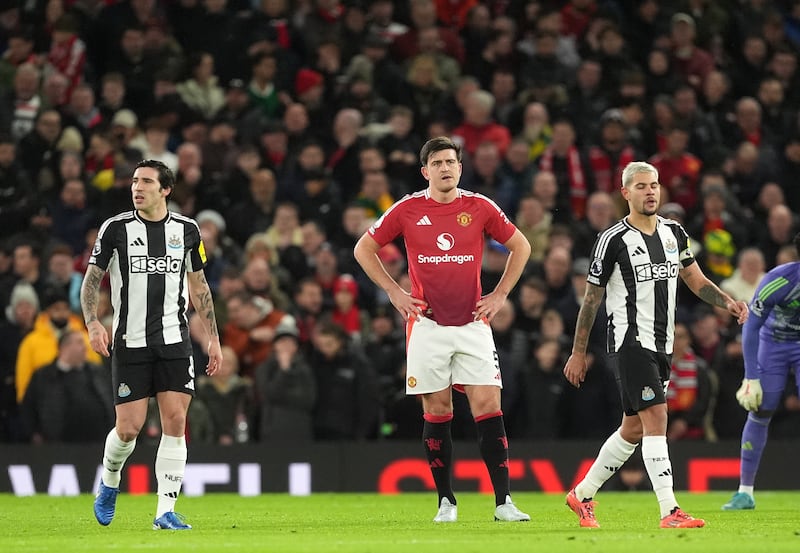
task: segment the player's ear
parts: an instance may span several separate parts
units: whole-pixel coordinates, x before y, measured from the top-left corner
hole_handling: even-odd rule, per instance
[[[422,166],[421,169],[421,173],[423,177],[424,177],[426,181],[429,180],[429,174],[428,170],[426,166]]]

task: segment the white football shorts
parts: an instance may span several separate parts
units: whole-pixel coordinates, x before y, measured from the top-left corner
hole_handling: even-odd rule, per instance
[[[407,326],[407,360],[406,391],[409,396],[436,392],[444,389],[453,384],[470,385],[488,385],[502,387],[501,373],[491,329],[488,323],[483,321],[475,321],[462,326],[442,326],[428,318],[422,317],[416,320],[410,320]]]

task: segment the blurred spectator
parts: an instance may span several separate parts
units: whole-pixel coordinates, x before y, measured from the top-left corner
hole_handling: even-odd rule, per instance
[[[3,222],[3,227],[6,235],[13,235],[26,229],[36,203],[34,197],[34,190],[31,185],[27,172],[23,169],[16,155],[16,144],[10,135],[0,131],[0,217]]]
[[[366,337],[362,344],[366,357],[372,361],[378,375],[379,386],[381,391],[381,396],[384,401],[394,401],[394,396],[397,391],[404,390],[405,382],[405,335],[402,321],[392,306],[381,306],[376,308],[370,320],[369,327]]]
[[[733,160],[726,165],[729,187],[739,205],[751,205],[756,199],[764,183],[774,179],[773,174],[777,161],[777,155],[769,144],[762,144],[758,146],[748,141],[742,141],[735,149]]]
[[[7,33],[6,50],[0,58],[0,84],[4,90],[11,90],[17,69],[23,64],[28,63],[36,63],[36,53],[34,50],[34,42],[32,33],[30,29],[23,26],[18,26]]]
[[[242,257],[241,249],[226,233],[227,224],[221,214],[211,209],[202,211],[196,215],[195,219],[200,229],[200,233],[204,244],[207,260],[204,271],[212,292],[216,295],[222,275],[228,267],[238,267]]]
[[[704,269],[705,273],[709,279],[718,284],[724,280],[732,276],[734,269],[733,263],[736,255],[736,246],[730,233],[723,229],[716,229],[709,232],[705,235],[703,252],[699,260]]]
[[[361,344],[363,335],[369,326],[369,317],[366,311],[359,308],[358,299],[359,289],[356,281],[351,274],[341,274],[333,283],[333,309],[331,315],[331,320],[345,330],[351,342],[355,344]]]
[[[481,288],[484,292],[495,289],[499,281],[502,276],[507,263],[509,251],[503,244],[493,239],[487,239],[485,243],[483,260],[480,278]]]
[[[33,129],[20,139],[18,147],[18,158],[22,166],[32,178],[35,188],[42,194],[53,194],[56,154],[56,144],[62,130],[62,118],[58,111],[50,109],[38,112]]]
[[[162,162],[174,172],[178,170],[178,157],[168,149],[169,133],[168,127],[158,120],[153,119],[146,121],[144,132],[144,137],[146,145],[142,152],[143,159],[154,159]]]
[[[256,414],[256,409],[253,382],[239,375],[238,358],[232,348],[223,345],[223,367],[213,376],[200,376],[197,383],[197,397],[207,408],[213,424],[214,444],[225,445],[254,441],[255,437],[252,433]]]
[[[709,53],[695,44],[696,34],[696,24],[691,15],[679,12],[672,16],[670,37],[672,45],[673,64],[678,74],[687,82],[696,89],[701,89],[704,80],[714,67],[713,59]]]
[[[85,140],[88,136],[88,131],[97,126],[103,123],[103,118],[101,113],[96,104],[94,91],[91,86],[85,83],[82,83],[77,85],[73,91],[68,107],[68,113],[65,118],[67,123],[80,130],[82,138]],[[82,148],[77,152],[82,154]]]
[[[110,34],[118,47],[114,49],[113,54],[108,56],[109,63],[105,66],[98,67],[102,71],[113,71],[122,74],[125,80],[126,94],[126,99],[132,109],[138,112],[142,111],[149,102],[151,91],[153,87],[153,78],[159,65],[159,61],[153,54],[146,51],[145,44],[144,27],[135,24],[131,24],[123,29],[119,30],[119,34]],[[114,33],[114,31],[104,30],[104,32]]]
[[[540,277],[529,277],[521,282],[519,292],[517,313],[515,319],[515,326],[521,329],[531,336],[539,331],[541,318],[543,312],[548,298],[547,293],[547,285]]]
[[[553,214],[554,222],[570,222],[574,217],[569,213],[584,214],[586,197],[594,184],[590,180],[591,173],[588,161],[576,144],[576,137],[574,125],[568,119],[559,119],[553,123],[553,131],[552,140],[539,159],[540,172],[534,176],[532,192],[542,200],[545,207]],[[536,185],[544,178],[557,195],[550,199],[550,195],[544,195],[536,191]]]
[[[335,235],[339,228],[343,203],[343,198],[349,197],[344,191],[340,191],[331,180],[330,176],[321,170],[311,170],[304,175],[303,184],[303,196],[298,202],[301,220],[316,219],[321,223],[329,236]]]
[[[443,51],[460,63],[464,63],[464,47],[456,31],[450,28],[437,25],[437,19],[436,6],[434,0],[409,0],[410,15],[412,26],[406,33],[396,37],[392,45],[392,53],[394,58],[401,62],[419,54],[419,34],[421,30],[434,28],[438,30],[439,39],[443,45]]]
[[[728,192],[723,184],[712,183],[710,182],[701,189],[702,201],[701,207],[702,211],[693,217],[686,225],[686,229],[689,235],[703,242],[707,234],[716,230],[724,230],[731,236],[734,246],[739,247],[748,242],[748,234],[746,228],[729,207],[731,203]]]
[[[32,331],[23,338],[18,353],[16,363],[16,378],[17,401],[22,402],[29,383],[34,373],[43,366],[53,362],[58,354],[58,342],[64,333],[72,331],[77,332],[83,336],[87,349],[86,354],[88,362],[99,365],[101,357],[89,347],[89,338],[81,317],[71,312],[68,297],[57,289],[45,291],[41,298],[42,311],[37,317]]]
[[[702,168],[702,161],[687,150],[689,143],[689,133],[687,127],[677,124],[667,134],[666,149],[650,158],[650,163],[654,165],[658,171],[659,181],[662,185],[662,201],[666,200],[677,203],[685,209],[691,209],[696,205],[699,175]]]
[[[51,231],[56,238],[66,243],[72,250],[73,254],[77,254],[83,249],[86,232],[97,225],[97,216],[95,210],[88,204],[87,199],[86,185],[81,178],[70,178],[64,184],[56,200],[50,205],[50,214],[52,218],[52,224]]]
[[[689,132],[689,140],[687,148],[689,152],[697,157],[705,165],[715,166],[724,157],[724,150],[721,133],[716,121],[698,107],[697,97],[698,93],[694,88],[688,85],[682,85],[677,87],[673,95],[674,101],[675,115],[679,125],[685,125]]]
[[[80,289],[83,279],[83,275],[74,269],[74,252],[68,245],[61,243],[57,243],[50,250],[47,261],[47,270],[46,285],[48,289],[57,289],[69,298],[70,307],[72,311],[79,314],[81,313],[80,297]]]
[[[542,266],[543,270],[543,278],[547,286],[547,305],[551,307],[556,305],[573,293],[570,277],[572,265],[572,255],[569,249],[559,246],[551,246],[545,254]]]
[[[359,136],[364,124],[363,115],[358,110],[351,108],[345,108],[338,111],[334,118],[332,131],[334,143],[334,148],[326,162],[326,168],[329,172],[330,177],[341,187],[341,193],[344,200],[348,201],[356,195],[361,181],[361,173],[359,165],[359,153],[361,145]],[[311,195],[307,190],[307,196]]]
[[[250,236],[257,232],[263,232],[272,224],[275,208],[276,181],[274,173],[268,169],[256,169],[249,175],[249,197],[232,205],[226,216],[229,226],[228,234],[240,245],[244,245]]]
[[[549,238],[552,222],[552,213],[545,210],[541,200],[533,195],[526,195],[521,198],[515,221],[516,225],[527,239],[531,245],[531,260],[537,261],[541,261],[549,246]]]
[[[103,75],[100,81],[100,89],[99,91],[100,99],[97,106],[104,121],[110,121],[114,114],[119,110],[129,108],[125,100],[126,90],[124,77],[120,73],[114,72],[110,72]]]
[[[586,258],[590,256],[592,247],[599,233],[609,228],[620,219],[611,195],[602,191],[595,191],[588,198],[586,208],[586,217],[574,225],[574,231],[575,241],[573,249],[573,257],[582,257]]]
[[[316,280],[311,277],[305,277],[298,282],[295,288],[293,296],[293,314],[298,330],[298,340],[301,347],[307,354],[311,348],[311,340],[316,326],[323,312],[323,291],[321,286]]]
[[[512,200],[512,205],[507,214],[510,218],[516,216],[520,200],[522,197],[530,192],[530,185],[533,176],[537,169],[536,164],[529,159],[528,143],[519,137],[512,140],[507,151],[500,169],[501,174],[512,184],[513,195]]]
[[[421,187],[416,185],[422,180],[418,167],[419,163],[417,155],[421,142],[415,131],[418,128],[426,128],[427,119],[424,115],[416,116],[414,111],[424,103],[413,100],[413,107],[399,106],[392,107],[387,123],[390,128],[390,132],[379,140],[378,144],[384,153],[386,160],[386,171],[391,181],[395,181],[405,183],[405,189],[394,191],[398,195],[404,192],[414,191]],[[430,108],[439,103],[439,99],[432,99]]]
[[[777,253],[781,247],[792,243],[792,239],[797,231],[797,216],[785,205],[777,205],[770,210],[767,217],[767,232],[757,245],[764,255],[767,267],[771,267],[775,266]]]
[[[285,202],[277,205],[275,209],[274,216],[272,224],[265,229],[264,236],[265,241],[281,259],[288,254],[290,248],[299,249],[302,244],[302,234],[298,209],[296,205],[290,202]]]
[[[490,141],[484,141],[477,145],[471,161],[471,169],[465,172],[461,179],[460,188],[479,193],[493,199],[502,210],[507,213],[512,213],[518,200],[515,183],[505,177],[501,170],[501,164],[502,158],[497,143]]]
[[[371,365],[358,349],[350,346],[344,329],[330,321],[318,324],[312,339],[314,346],[309,358],[309,363],[314,371],[317,387],[322,393],[318,394],[313,413],[313,421],[315,440],[355,440],[374,439],[377,432],[378,418],[380,401],[376,375]]]
[[[562,422],[560,407],[563,392],[566,387],[566,383],[561,372],[564,362],[561,345],[555,340],[543,340],[531,346],[531,354],[522,374],[523,405],[525,409],[525,414],[521,422],[517,425],[516,437],[529,438],[554,439],[560,437]]]
[[[497,353],[497,360],[502,374],[503,384],[501,401],[505,419],[509,421],[507,430],[510,435],[514,435],[519,429],[520,433],[526,421],[522,419],[524,412],[524,375],[530,352],[530,342],[526,333],[515,327],[515,305],[507,298],[490,323]]]
[[[500,157],[504,156],[511,141],[511,135],[507,128],[493,121],[492,114],[494,107],[494,99],[490,93],[483,90],[478,90],[468,94],[464,107],[464,118],[461,124],[452,131],[451,135],[462,144],[465,152],[470,156],[474,157],[479,145],[487,141],[495,144]]]
[[[79,26],[75,17],[70,14],[64,14],[54,22],[50,49],[47,56],[47,62],[50,69],[64,75],[69,83],[66,93],[66,102],[69,100],[74,89],[82,81],[87,57],[85,42],[78,36]]]
[[[16,141],[20,140],[33,130],[34,125],[42,105],[42,100],[39,94],[39,89],[41,74],[37,66],[33,63],[26,62],[18,66],[14,75],[12,89],[3,94],[3,102],[0,108],[0,123],[3,131],[9,132]]]
[[[33,286],[38,297],[42,298],[46,289],[45,269],[41,264],[41,254],[39,245],[29,238],[21,237],[11,243],[11,271],[3,277],[0,292],[0,305],[7,305],[13,287],[19,282],[27,283]]]
[[[716,436],[707,436],[707,424],[709,424],[714,392],[708,370],[703,360],[696,357],[691,347],[691,336],[686,325],[675,323],[673,352],[670,379],[666,394],[669,417],[667,435],[669,440],[688,439],[712,439]]]
[[[731,276],[723,280],[720,284],[720,288],[729,294],[736,300],[741,300],[749,303],[753,297],[758,284],[765,273],[765,262],[763,253],[757,248],[749,247],[739,252],[736,268]]]
[[[80,331],[67,330],[58,339],[58,355],[55,361],[38,369],[32,376],[20,406],[20,413],[26,434],[33,444],[68,442],[102,442],[114,420],[113,400],[110,373],[105,368],[87,361],[87,342]]]
[[[242,273],[242,278],[246,290],[253,295],[266,299],[278,309],[285,311],[288,307],[290,303],[286,294],[281,290],[279,280],[275,277],[275,273],[278,267],[271,264],[272,258],[260,255],[256,255],[248,258]]]
[[[39,299],[34,289],[30,284],[22,282],[17,284],[12,290],[10,300],[0,321],[0,442],[11,441],[18,441],[21,437],[21,430],[17,417],[17,404],[15,380],[15,368],[19,347],[23,339],[33,328],[39,309]]]
[[[591,261],[589,257],[581,257],[574,260],[572,264],[571,277],[572,292],[556,305],[555,308],[563,319],[563,333],[565,338],[574,336],[577,323],[577,316],[584,299],[587,284],[586,279],[589,272]],[[602,302],[598,310],[597,320],[602,321],[598,324],[594,324],[591,330],[589,338],[589,347],[594,351],[603,351],[606,345],[607,337],[606,325],[601,322],[607,320],[605,302]]]
[[[586,124],[586,131],[588,136],[595,136],[599,130],[599,122],[602,115],[609,107],[609,99],[605,91],[607,86],[603,78],[603,66],[596,57],[588,57],[583,59],[577,69],[575,82],[568,90],[569,97],[568,112],[572,114],[573,119]]]
[[[255,373],[256,391],[259,403],[259,441],[282,440],[290,440],[294,442],[309,441],[313,438],[312,410],[318,398],[318,386],[312,369],[306,360],[299,346],[299,332],[293,316],[286,316],[276,328],[273,340],[273,351],[269,358],[258,366]],[[320,389],[319,395],[326,394],[328,390]]]
[[[379,171],[364,172],[362,178],[361,188],[354,201],[358,205],[363,206],[365,217],[372,219],[377,219],[393,204],[395,200],[390,191],[390,185],[386,173]]]
[[[200,113],[207,119],[213,118],[225,103],[225,92],[217,82],[217,77],[214,71],[214,58],[207,52],[193,52],[187,62],[188,78],[175,87],[183,102],[192,109]]]
[[[287,314],[275,308],[269,300],[252,294],[245,291],[233,294],[227,301],[228,322],[222,330],[222,340],[223,344],[232,348],[240,360],[240,376],[252,378],[256,367],[270,355],[276,327]]]

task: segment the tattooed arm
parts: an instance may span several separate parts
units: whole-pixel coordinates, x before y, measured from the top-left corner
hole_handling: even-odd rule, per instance
[[[222,356],[220,342],[220,338],[215,315],[212,295],[203,270],[188,273],[188,282],[191,301],[209,338],[208,353],[209,363],[206,369],[207,375],[213,375],[222,368]]]
[[[91,263],[87,268],[81,288],[80,295],[81,304],[85,322],[89,335],[91,347],[96,352],[106,357],[109,357],[108,345],[109,341],[108,333],[102,323],[98,320],[97,313],[99,298],[100,283],[105,273],[106,272]]]
[[[697,262],[695,262],[686,267],[681,270],[680,275],[683,280],[689,289],[702,300],[711,305],[724,308],[737,319],[738,323],[742,324],[747,320],[749,312],[746,302],[735,300],[721,289],[704,275]]]
[[[564,375],[573,386],[578,387],[584,380],[587,370],[586,351],[590,334],[605,291],[603,287],[587,283],[584,300],[579,311],[572,352],[564,368]]]

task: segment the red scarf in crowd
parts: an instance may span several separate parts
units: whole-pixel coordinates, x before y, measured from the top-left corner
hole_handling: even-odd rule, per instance
[[[612,167],[612,162],[610,157],[605,150],[597,146],[592,146],[589,151],[590,164],[595,180],[596,190],[603,191],[611,194],[621,186],[621,175],[626,165],[635,159],[634,152],[631,147],[625,147],[620,153],[615,167]]]
[[[338,309],[339,308],[334,309],[332,316],[332,320],[346,331],[348,335],[352,335],[361,332],[361,325],[360,310],[355,305],[345,312]]]
[[[585,208],[587,193],[587,188],[579,153],[577,147],[571,146],[566,155],[569,184],[570,206],[575,219],[582,219],[585,213]],[[553,147],[548,147],[543,153],[539,161],[540,169],[553,172]]]

